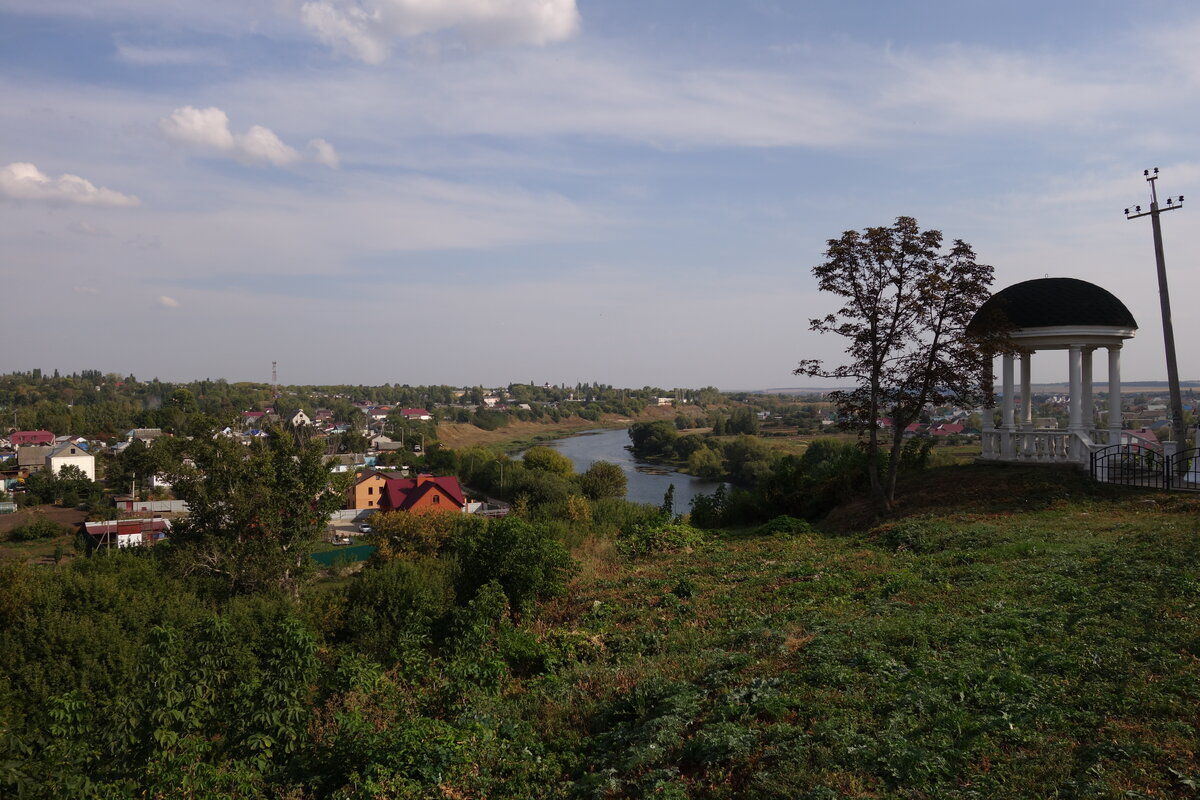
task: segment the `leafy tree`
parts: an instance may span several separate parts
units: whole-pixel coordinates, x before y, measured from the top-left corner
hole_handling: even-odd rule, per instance
[[[621,498],[625,496],[627,491],[627,477],[622,469],[615,463],[604,461],[595,461],[579,478],[580,486],[586,497],[591,500],[598,500],[606,498]]]
[[[827,261],[812,268],[820,289],[844,300],[837,312],[811,321],[811,329],[819,333],[834,333],[846,339],[848,362],[831,369],[815,358],[801,361],[794,374],[856,381],[855,389],[832,392],[830,397],[838,406],[842,426],[866,434],[867,463],[871,492],[883,508],[893,506],[904,427],[916,420],[926,403],[976,404],[986,398],[990,385],[990,355],[1001,335],[989,342],[965,336],[965,329],[980,306],[988,299],[993,267],[978,263],[972,247],[958,239],[943,253],[941,231],[919,229],[916,219],[901,216],[891,226],[844,232],[841,238],[828,240]],[[886,473],[881,475],[879,418],[889,416],[893,423]]]
[[[523,456],[523,462],[527,469],[547,472],[565,477],[570,477],[575,473],[572,461],[560,452],[552,448],[543,446],[535,446],[526,450]]]
[[[758,420],[754,409],[750,407],[740,407],[733,411],[725,427],[725,434],[739,434],[754,435],[758,433]]]
[[[675,496],[675,488],[673,483],[668,486],[668,488],[665,493],[660,507],[661,511],[666,518],[674,518]]]
[[[720,478],[724,473],[724,464],[722,455],[710,447],[700,447],[689,456],[687,467],[688,473],[700,478],[715,479]]]
[[[527,522],[514,516],[508,516],[473,531],[459,540],[456,554],[461,565],[459,584],[460,601],[473,595],[492,580],[497,582],[517,612],[527,610],[533,601],[563,595],[570,578],[578,571],[578,566],[562,543],[556,540],[546,527]]]
[[[629,432],[633,452],[640,457],[652,457],[659,456],[669,458],[675,457],[675,445],[679,437],[675,427],[673,423],[664,421],[634,423],[630,428]]]
[[[37,503],[52,503],[58,498],[58,488],[56,478],[47,466],[40,469],[31,471],[23,482],[28,495],[36,499]]]
[[[756,436],[740,435],[733,441],[726,444],[724,451],[728,472],[732,479],[742,484],[753,485],[769,473],[776,454],[765,441]]]
[[[194,465],[180,466],[172,477],[175,495],[189,503],[190,515],[173,526],[170,538],[173,561],[185,573],[207,574],[221,580],[232,593],[276,590],[295,593],[312,566],[309,554],[323,531],[332,511],[341,505],[342,491],[331,484],[331,476],[324,463],[323,447],[319,443],[297,444],[292,436],[275,430],[264,440],[256,440],[248,448],[227,437],[193,440],[187,454]]]

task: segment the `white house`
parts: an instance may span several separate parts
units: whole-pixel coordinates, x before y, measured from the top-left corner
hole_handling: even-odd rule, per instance
[[[53,474],[57,475],[64,466],[71,465],[78,467],[90,481],[95,481],[95,459],[93,455],[78,445],[70,442],[65,442],[57,446],[53,447],[45,457],[45,463],[50,469]]]

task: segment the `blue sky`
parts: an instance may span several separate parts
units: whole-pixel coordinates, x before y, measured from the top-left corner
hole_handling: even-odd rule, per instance
[[[981,260],[995,266],[997,287],[1046,275],[1090,279],[1122,297],[1142,326],[1122,364],[1127,381],[1165,375],[1149,221],[1125,222],[1120,209],[1147,200],[1141,169],[1158,165],[1164,196],[1199,192],[1200,9],[1186,2],[717,2],[713,0],[241,0],[0,0],[0,246],[6,319],[21,341],[0,351],[0,369],[99,369],[174,380],[210,376],[266,381],[274,359],[285,383],[501,383],[525,380],[754,389],[810,383],[789,374],[801,357],[837,359],[842,343],[807,331],[807,321],[836,307],[816,292],[810,273],[830,237],[906,215],[973,244]],[[1182,377],[1200,379],[1196,210],[1163,217]],[[1064,379],[1066,356],[1036,357],[1036,380]]]

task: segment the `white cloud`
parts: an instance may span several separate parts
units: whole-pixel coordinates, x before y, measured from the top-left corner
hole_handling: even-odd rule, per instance
[[[125,63],[146,66],[157,66],[161,65],[176,66],[216,65],[224,62],[218,53],[194,48],[178,47],[160,47],[133,45],[126,43],[117,43],[117,59]]]
[[[169,139],[188,145],[215,151],[247,163],[266,163],[276,166],[287,166],[303,160],[302,155],[294,148],[286,144],[270,129],[260,125],[253,125],[245,133],[235,134],[230,129],[228,116],[221,108],[211,107],[200,109],[190,106],[175,109],[169,116],[159,119],[159,130]],[[310,161],[337,168],[339,161],[333,146],[321,138],[309,141]]]
[[[225,151],[233,151],[236,146],[234,138],[229,128],[229,122],[227,114],[219,108],[214,107],[198,109],[188,105],[174,110],[168,117],[160,119],[159,126],[164,135],[179,142]]]
[[[270,163],[276,166],[286,166],[299,160],[300,156],[295,149],[283,143],[273,131],[262,126],[254,125],[249,128],[247,132],[235,138],[236,150],[252,161],[261,161]]]
[[[73,286],[72,288],[75,293],[85,295],[99,295],[99,289],[95,287],[83,286]]]
[[[179,307],[179,303],[175,298],[163,295],[156,298],[159,305],[165,308],[175,308]]]
[[[382,0],[314,0],[301,5],[300,19],[319,39],[335,49],[348,52],[366,63],[378,64],[385,60],[391,39],[406,39],[451,31],[473,46],[533,44],[541,45],[572,38],[580,29],[580,16],[574,0]]]
[[[882,111],[907,110],[926,115],[933,113],[937,123],[971,127],[984,126],[1023,127],[1033,125],[1092,125],[1098,120],[1112,117],[1114,109],[1136,108],[1153,99],[1136,79],[1121,77],[1101,64],[1080,63],[1082,58],[1059,58],[954,46],[933,52],[913,53],[889,53],[883,62],[888,74],[881,100]]]
[[[127,207],[140,205],[139,199],[135,196],[96,186],[84,178],[71,174],[64,174],[56,178],[52,178],[39,170],[33,163],[14,162],[0,169],[0,195],[19,200],[34,200],[106,207]]]
[[[332,145],[325,140],[320,138],[316,138],[309,141],[307,146],[310,153],[311,159],[317,163],[323,164],[332,168],[338,168],[340,161],[338,155]]]
[[[79,235],[87,236],[97,238],[108,238],[112,235],[110,231],[104,228],[98,227],[87,221],[74,223],[68,226],[68,230]]]

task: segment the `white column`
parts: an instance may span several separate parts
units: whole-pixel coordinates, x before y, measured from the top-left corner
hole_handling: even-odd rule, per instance
[[[1067,451],[1068,457],[1074,461],[1082,461],[1082,457],[1079,451],[1079,440],[1074,438],[1074,434],[1078,433],[1084,429],[1084,344],[1071,344],[1070,349],[1070,419],[1067,423],[1067,428],[1073,436],[1068,439]]]
[[[1012,354],[1005,354],[1002,358],[1002,394],[1001,457],[1006,460],[1011,460],[1014,455],[1013,439],[1014,427],[1014,360]]]
[[[1082,423],[1085,430],[1090,434],[1095,425],[1095,416],[1093,390],[1093,357],[1094,348],[1087,347],[1083,350],[1082,357]]]
[[[1070,349],[1070,419],[1066,426],[1074,431],[1084,426],[1084,347],[1080,344],[1071,344]]]
[[[1020,426],[1027,430],[1032,430],[1033,426],[1032,411],[1033,407],[1032,398],[1031,365],[1032,352],[1022,354],[1020,363],[1021,405]]]
[[[1121,345],[1109,345],[1108,350],[1108,419],[1109,439],[1108,444],[1120,444],[1123,423],[1121,407],[1121,388],[1120,367]]]
[[[995,429],[994,416],[994,399],[982,408],[981,422],[982,440],[982,459],[992,459],[996,457],[993,446],[993,433]],[[994,357],[988,364],[988,374],[986,378],[989,395],[994,387]]]

